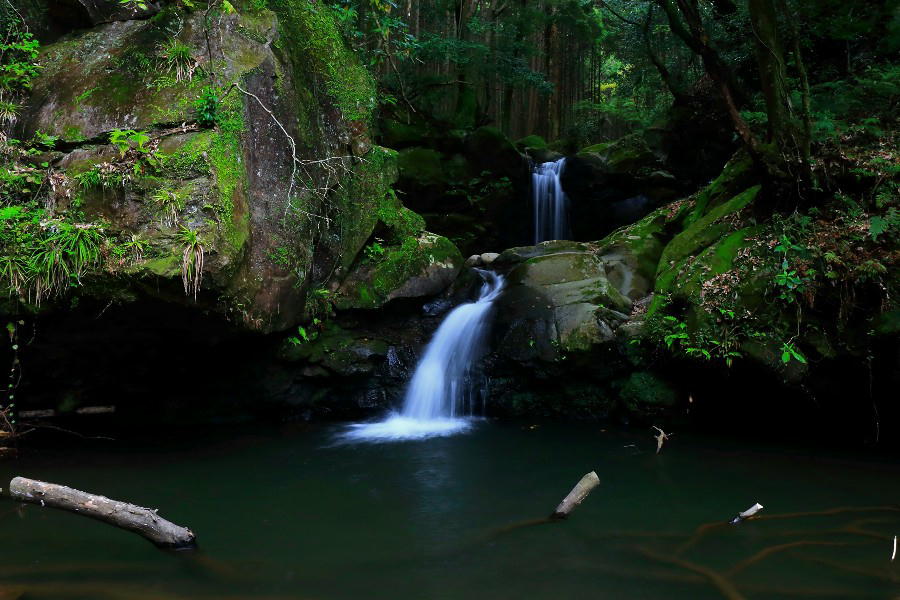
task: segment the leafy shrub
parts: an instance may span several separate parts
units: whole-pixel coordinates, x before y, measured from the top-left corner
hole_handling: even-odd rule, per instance
[[[220,101],[217,89],[210,86],[203,88],[194,105],[197,116],[197,120],[202,126],[209,127],[218,125]]]

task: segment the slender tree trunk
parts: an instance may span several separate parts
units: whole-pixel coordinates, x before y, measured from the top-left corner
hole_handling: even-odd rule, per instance
[[[811,156],[812,128],[810,97],[810,86],[807,71],[802,56],[800,40],[800,33],[795,16],[791,12],[785,0],[778,0],[779,7],[788,25],[792,40],[792,52],[800,82],[801,100],[802,104],[801,115],[803,130],[801,140],[801,154],[804,165],[810,172]]]
[[[792,142],[792,125],[790,121],[790,102],[788,94],[784,56],[781,45],[775,8],[773,0],[749,0],[749,9],[760,75],[761,88],[765,99],[768,121],[768,140],[783,148]]]

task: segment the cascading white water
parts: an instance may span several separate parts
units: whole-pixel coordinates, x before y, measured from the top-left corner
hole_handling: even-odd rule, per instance
[[[473,373],[476,362],[481,356],[492,305],[502,291],[505,282],[501,275],[488,271],[478,270],[484,280],[477,301],[460,305],[451,311],[440,325],[417,366],[404,398],[401,413],[391,413],[383,422],[354,424],[343,436],[346,440],[379,441],[422,438],[456,433],[469,429],[480,390]]]
[[[547,240],[570,239],[570,234],[568,212],[568,199],[560,183],[566,159],[562,158],[554,162],[547,162],[534,165],[532,175],[532,195],[534,232],[534,243],[539,243]]]

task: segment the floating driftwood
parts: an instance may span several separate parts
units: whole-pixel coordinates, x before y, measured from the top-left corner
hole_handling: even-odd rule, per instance
[[[599,485],[599,478],[596,472],[592,471],[582,477],[581,479],[557,507],[551,516],[552,519],[564,519],[584,500],[593,489]]]
[[[747,519],[754,517],[758,513],[764,508],[761,504],[756,503],[745,511],[741,512],[734,518],[730,522],[733,526]]]
[[[657,442],[657,447],[656,454],[659,454],[661,451],[665,442],[669,440],[672,434],[668,434],[660,428],[656,426],[652,426],[652,428],[658,431],[658,435],[653,436]]]
[[[180,549],[193,547],[195,543],[195,535],[191,530],[177,525],[159,516],[156,509],[151,509],[70,488],[66,486],[29,479],[22,477],[16,477],[10,483],[9,491],[13,498],[22,501],[65,510],[93,518],[115,526],[141,535],[159,547]]]

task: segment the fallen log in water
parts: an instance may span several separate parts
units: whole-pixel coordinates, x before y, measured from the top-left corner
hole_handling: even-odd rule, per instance
[[[84,492],[64,486],[20,477],[16,477],[10,482],[9,491],[14,499],[69,511],[96,519],[141,535],[159,547],[183,549],[195,547],[195,535],[191,530],[177,525],[160,517],[155,509],[151,509]]]
[[[593,489],[599,485],[599,476],[593,471],[581,477],[581,479],[557,507],[550,518],[555,519],[564,519],[584,500]]]

